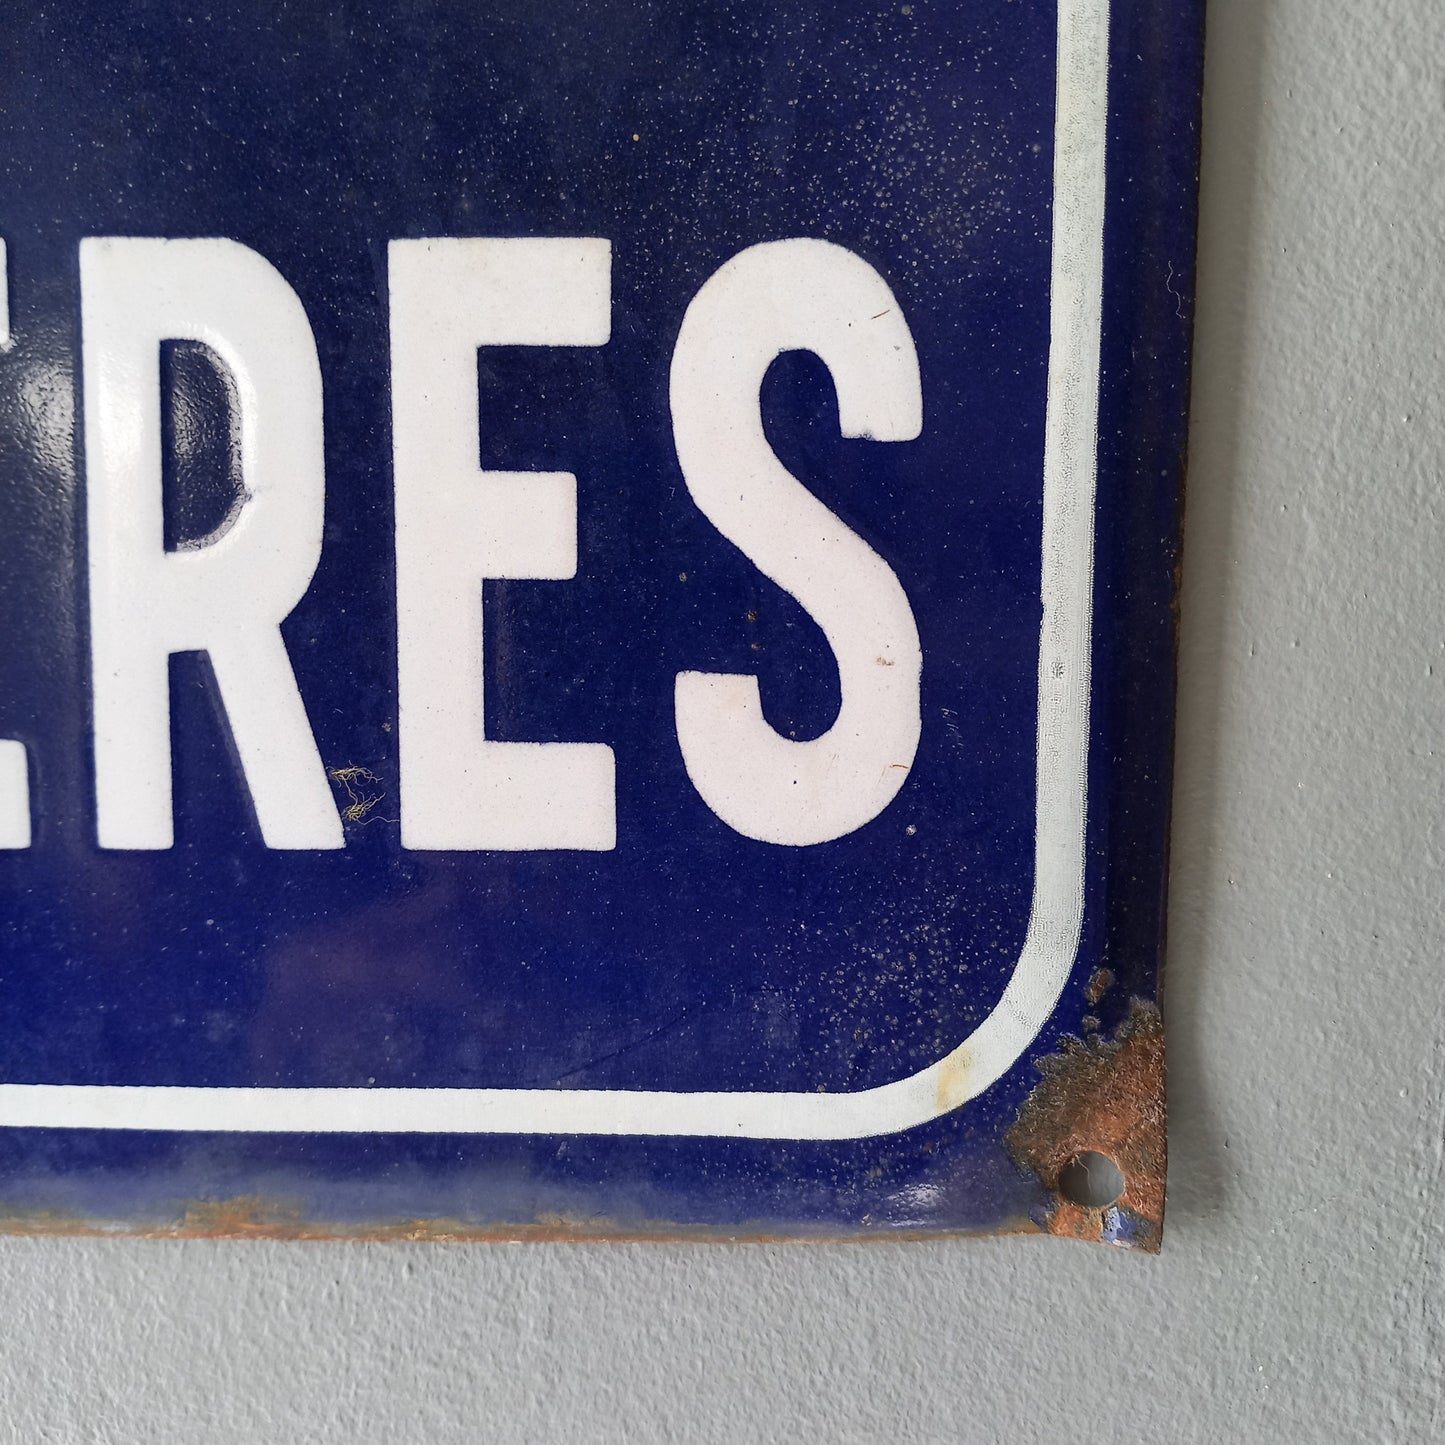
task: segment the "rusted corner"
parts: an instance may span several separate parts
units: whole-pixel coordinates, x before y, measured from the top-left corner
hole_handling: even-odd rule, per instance
[[[1158,1006],[1135,998],[1129,1016],[1110,1040],[1065,1038],[1061,1051],[1038,1062],[1043,1078],[1026,1101],[1004,1141],[1016,1163],[1036,1174],[1054,1197],[1043,1225],[1046,1232],[1059,1236],[1110,1243],[1158,1254],[1162,1240],[1167,1154],[1163,1027]],[[1101,1154],[1113,1161],[1124,1176],[1125,1190],[1113,1205],[1096,1208],[1074,1201],[1062,1188],[1061,1176],[1087,1153]]]

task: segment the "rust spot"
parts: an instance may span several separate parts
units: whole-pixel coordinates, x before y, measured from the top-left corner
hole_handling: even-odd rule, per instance
[[[1162,1238],[1167,1157],[1163,1028],[1157,1005],[1134,999],[1129,1017],[1112,1039],[1085,1044],[1069,1037],[1060,1051],[1037,1064],[1044,1077],[1027,1100],[1005,1142],[1015,1161],[1034,1172],[1055,1197],[1043,1227],[1057,1236],[1116,1243],[1157,1254]],[[1060,1192],[1060,1175],[1074,1160],[1091,1151],[1106,1155],[1124,1175],[1125,1191],[1113,1206],[1093,1209],[1067,1198]],[[1115,1225],[1127,1226],[1117,1238]]]
[[[1086,990],[1086,997],[1089,1005],[1097,1005],[1104,995],[1116,980],[1112,970],[1106,967],[1101,967],[1094,972],[1089,981]]]
[[[937,1100],[939,1113],[949,1112],[958,1107],[970,1097],[969,1080],[974,1064],[972,1051],[965,1047],[961,1047],[942,1061],[937,1088]]]

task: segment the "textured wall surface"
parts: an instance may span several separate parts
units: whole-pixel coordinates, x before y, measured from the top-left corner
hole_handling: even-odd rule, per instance
[[[1044,1239],[846,1248],[412,1247],[0,1240],[0,1440],[23,1442],[453,1442],[486,1440],[1423,1441],[1445,1438],[1445,971],[1441,855],[1445,842],[1445,521],[1441,343],[1445,333],[1445,107],[1439,73],[1445,26],[1439,0],[1212,0],[1197,370],[1183,621],[1182,684],[1167,1009],[1173,1118],[1169,1230],[1158,1261]]]

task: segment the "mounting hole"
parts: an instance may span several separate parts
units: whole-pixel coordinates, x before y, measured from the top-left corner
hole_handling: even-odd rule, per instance
[[[1058,1186],[1060,1194],[1070,1202],[1086,1208],[1103,1209],[1116,1203],[1126,1191],[1127,1183],[1124,1175],[1113,1159],[1097,1151],[1085,1150],[1075,1157],[1060,1172]]]

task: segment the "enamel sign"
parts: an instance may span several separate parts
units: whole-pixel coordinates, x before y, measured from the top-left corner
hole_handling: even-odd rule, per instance
[[[0,68],[0,1228],[282,1235],[839,1237],[906,1232],[1043,1230],[1156,1249],[1164,1192],[1162,1035],[1157,1012],[1172,722],[1173,615],[1192,289],[1201,6],[1172,0],[941,3],[268,6],[131,12],[21,4]]]

